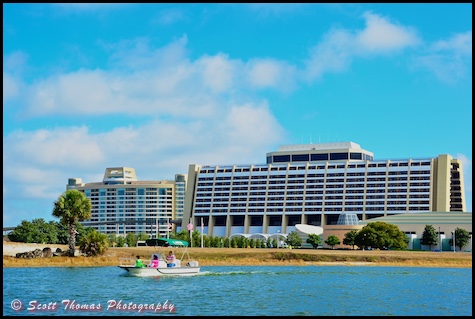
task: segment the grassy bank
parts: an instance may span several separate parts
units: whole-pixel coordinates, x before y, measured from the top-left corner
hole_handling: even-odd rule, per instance
[[[401,251],[368,251],[296,249],[252,249],[230,248],[189,248],[188,252],[191,259],[197,260],[201,266],[229,266],[267,265],[271,266],[280,265],[359,265],[433,267],[472,268],[472,253]],[[96,257],[58,257],[34,259],[23,259],[7,256],[3,256],[3,267],[77,267],[100,266],[115,266],[119,264],[119,258],[134,258],[139,254],[145,261],[156,250],[152,247],[130,247],[126,248],[109,248],[104,256]],[[182,249],[173,248],[177,257],[181,257]],[[166,253],[169,249],[160,247],[159,252]]]

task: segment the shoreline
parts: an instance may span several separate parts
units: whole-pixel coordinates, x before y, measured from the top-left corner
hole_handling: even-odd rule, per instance
[[[388,266],[423,267],[472,268],[472,254],[468,252],[397,251],[379,251],[306,249],[264,248],[204,248],[194,247],[187,250],[191,259],[197,260],[201,266],[281,266],[285,265],[306,266],[329,266],[333,265],[356,266]],[[86,267],[117,266],[120,258],[133,258],[137,255],[141,255],[143,259],[148,259],[151,253],[159,251],[163,253],[169,250],[174,250],[177,256],[182,256],[183,248],[157,247],[119,247],[109,248],[103,256],[91,257],[78,256],[74,257],[59,257],[27,259],[15,257],[17,253],[25,252],[48,247],[54,251],[58,248],[65,250],[69,249],[66,245],[28,244],[3,241],[3,268],[38,267]]]

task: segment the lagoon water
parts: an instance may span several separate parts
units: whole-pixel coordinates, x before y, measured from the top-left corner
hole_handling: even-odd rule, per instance
[[[121,315],[185,315],[214,316],[241,315],[266,316],[391,316],[472,316],[472,269],[360,266],[210,266],[201,268],[202,274],[190,277],[175,277],[147,278],[127,277],[119,267],[86,267],[3,268],[3,315],[70,315],[74,316]]]

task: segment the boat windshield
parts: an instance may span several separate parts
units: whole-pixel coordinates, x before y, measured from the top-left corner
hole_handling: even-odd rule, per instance
[[[151,258],[152,260],[155,259],[155,255],[156,256],[158,257],[158,261],[159,260],[165,261],[165,259],[163,255],[164,254],[158,253],[154,253],[156,254],[153,254]]]

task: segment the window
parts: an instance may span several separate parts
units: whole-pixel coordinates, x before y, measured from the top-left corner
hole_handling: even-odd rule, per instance
[[[276,155],[278,156],[273,156],[273,162],[290,162],[290,155]]]
[[[326,153],[324,154],[311,154],[311,160],[314,161],[324,160],[328,160],[328,154]]]
[[[330,160],[347,160],[348,158],[348,153],[331,153],[330,156]]]
[[[297,155],[292,155],[292,161],[309,161],[309,154],[295,154]]]
[[[350,159],[352,159],[361,160],[362,158],[362,153],[357,153],[351,152],[350,155]]]

